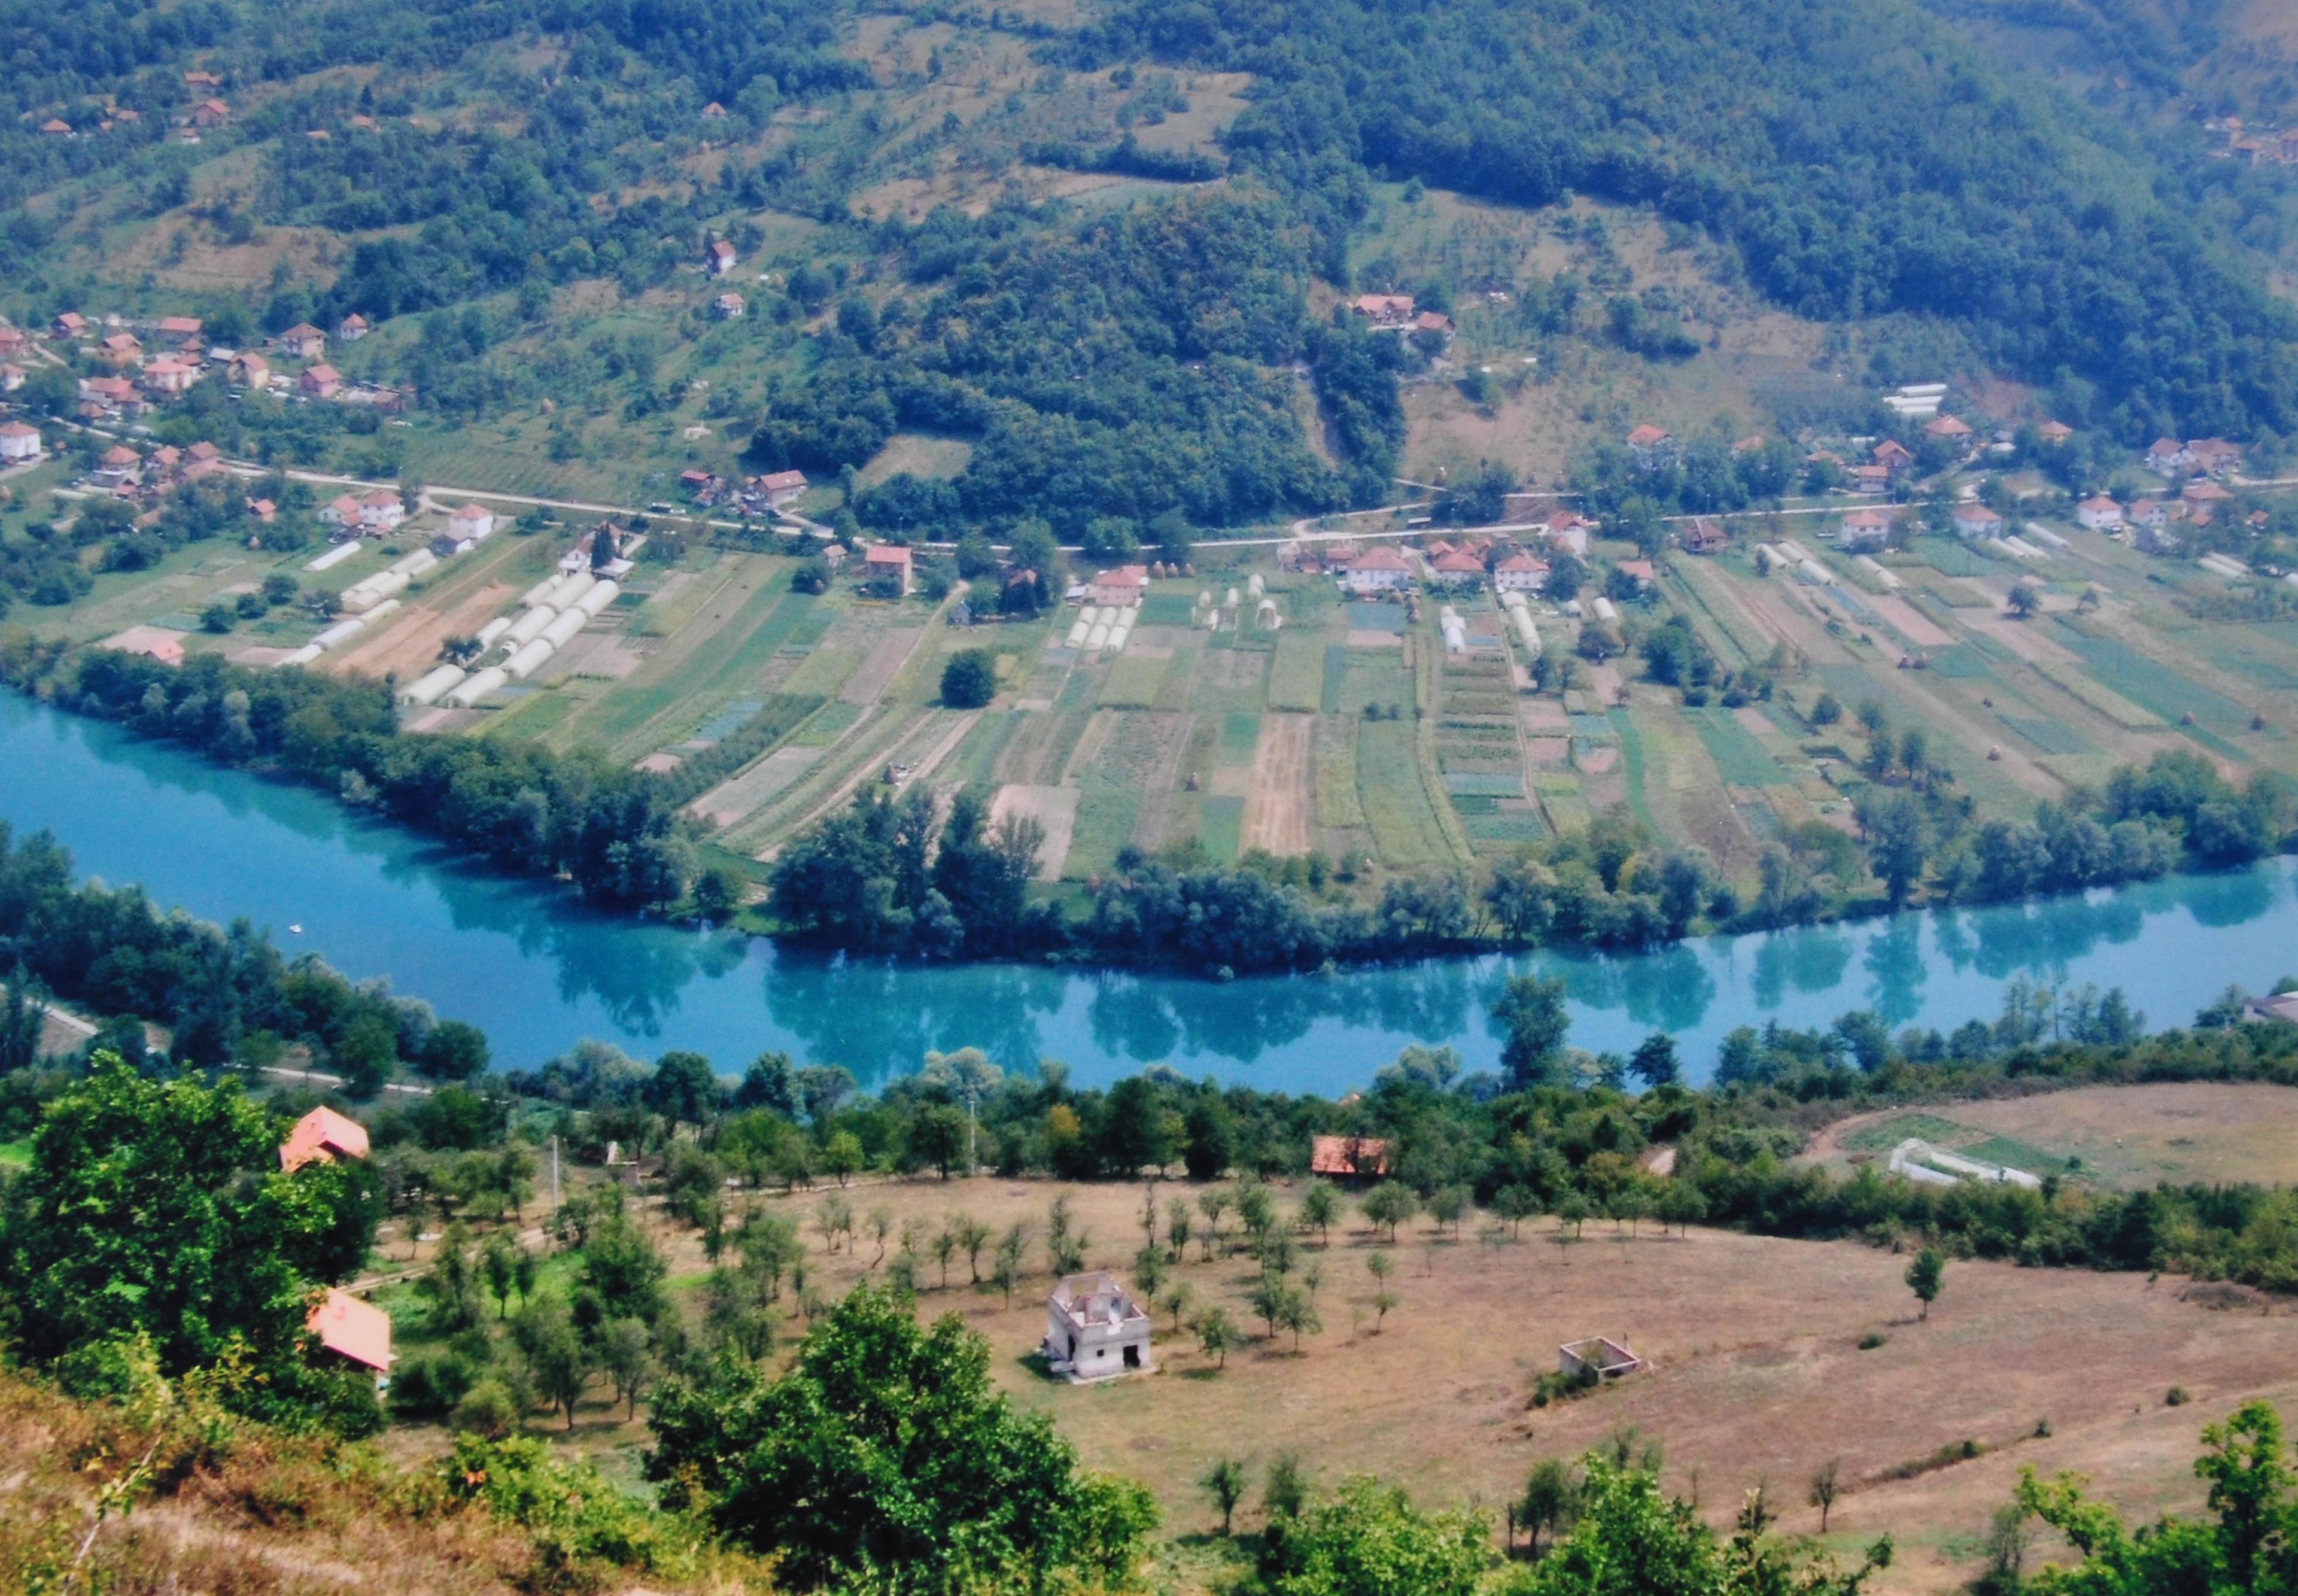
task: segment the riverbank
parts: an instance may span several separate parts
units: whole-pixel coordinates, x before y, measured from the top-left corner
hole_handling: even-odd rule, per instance
[[[354,978],[380,977],[488,1032],[500,1067],[528,1069],[590,1036],[649,1057],[673,1046],[702,1053],[727,1073],[769,1048],[850,1069],[865,1084],[913,1070],[926,1051],[977,1045],[1011,1068],[1060,1058],[1081,1083],[1107,1082],[1152,1063],[1266,1087],[1343,1093],[1410,1044],[1451,1046],[1469,1070],[1497,1068],[1500,1050],[1486,1009],[1507,975],[1533,970],[1566,981],[1575,1046],[1625,1054],[1654,1029],[1674,1033],[1692,1079],[1707,1074],[1724,1035],[1740,1025],[1826,1026],[1848,1009],[1871,1008],[1889,1026],[1954,1027],[1997,1016],[2011,981],[2120,988],[2158,1024],[2184,1022],[2232,981],[2262,991],[2282,974],[2298,939],[2298,871],[2290,861],[1999,908],[1910,913],[1847,925],[1699,940],[1632,955],[1533,954],[1417,962],[1327,978],[1314,974],[1244,977],[1225,984],[1152,972],[1079,972],[1018,964],[927,965],[819,955],[720,930],[707,933],[603,913],[537,883],[493,874],[309,790],[213,766],[193,754],[9,695],[0,695],[0,815],[21,833],[47,827],[72,851],[83,874],[143,885],[153,899],[224,923],[244,917],[292,955],[310,951]]]

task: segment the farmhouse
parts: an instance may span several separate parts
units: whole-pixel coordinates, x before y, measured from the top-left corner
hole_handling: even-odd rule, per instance
[[[1573,511],[1558,511],[1548,521],[1547,533],[1551,547],[1560,548],[1582,559],[1587,558],[1590,533],[1592,524]]]
[[[796,469],[765,475],[757,479],[757,486],[763,492],[769,507],[779,509],[796,500],[806,492],[809,484],[804,473]]]
[[[1877,509],[1854,511],[1845,517],[1839,535],[1839,547],[1849,549],[1880,545],[1889,539],[1894,525],[1894,517],[1888,512]]]
[[[2212,438],[2192,441],[2186,446],[2194,469],[2213,477],[2220,476],[2240,465],[2241,452],[2236,446],[2222,439]]]
[[[722,277],[731,272],[738,262],[738,252],[731,243],[723,239],[712,242],[706,252],[706,266],[711,275]]]
[[[741,294],[730,291],[716,296],[712,302],[713,314],[716,318],[727,320],[741,318],[746,313],[746,301]]]
[[[1312,1137],[1310,1168],[1313,1174],[1347,1179],[1385,1177],[1389,1171],[1388,1142],[1384,1138],[1322,1135]]]
[[[1874,447],[1872,455],[1872,463],[1884,468],[1889,477],[1895,478],[1913,468],[1915,460],[1913,452],[1895,440],[1887,438]]]
[[[2134,501],[2129,509],[2128,517],[2131,525],[2147,528],[2160,528],[2168,525],[2171,516],[2167,506],[2152,498],[2143,498]]]
[[[187,317],[169,317],[161,318],[156,325],[156,331],[163,337],[171,341],[179,348],[200,338],[203,325],[202,318]]]
[[[2166,436],[2157,439],[2148,449],[2145,459],[2150,468],[2165,476],[2173,476],[2183,467],[2192,463],[2192,454],[2182,442]]]
[[[865,583],[874,583],[882,580],[892,580],[899,595],[907,596],[911,591],[913,570],[912,552],[905,547],[882,543],[872,545],[864,551],[864,577]]]
[[[2038,428],[2038,434],[2044,442],[2053,446],[2062,445],[2071,440],[2074,431],[2071,427],[2055,419],[2046,419]]]
[[[269,365],[261,355],[251,351],[239,354],[229,363],[228,373],[231,381],[244,386],[260,388],[268,385],[270,374]]]
[[[184,361],[164,356],[153,360],[143,369],[142,379],[145,386],[155,393],[174,396],[188,392],[200,376],[199,368]]]
[[[1097,606],[1128,608],[1139,605],[1143,600],[1148,577],[1146,567],[1140,565],[1126,565],[1096,574],[1088,583],[1087,602]]]
[[[311,1110],[295,1123],[278,1151],[282,1170],[291,1172],[309,1163],[332,1162],[338,1158],[365,1158],[370,1150],[368,1130],[357,1121],[321,1105]]]
[[[189,119],[192,127],[205,129],[211,129],[223,126],[228,120],[229,112],[227,103],[219,99],[211,98],[203,101],[194,107]]]
[[[112,488],[140,482],[143,462],[136,451],[124,444],[115,444],[102,456],[92,479],[99,487]]]
[[[289,355],[298,360],[315,360],[325,352],[327,336],[322,330],[310,323],[301,323],[287,329],[280,335],[281,344]]]
[[[317,512],[317,518],[323,522],[356,530],[360,523],[360,504],[356,497],[346,494],[336,498]]]
[[[385,490],[378,490],[361,497],[358,501],[359,525],[363,531],[386,533],[397,527],[405,517],[405,508],[397,493]]]
[[[396,1358],[391,1349],[392,1324],[386,1312],[338,1288],[330,1288],[308,1313],[306,1326],[327,1352],[374,1373],[378,1392],[387,1386],[389,1371]]]
[[[342,389],[341,375],[330,365],[321,363],[307,368],[298,377],[298,389],[307,396],[321,399],[333,398]]]
[[[1503,593],[1513,591],[1526,592],[1536,591],[1545,581],[1549,572],[1548,565],[1528,554],[1518,551],[1505,558],[1494,566],[1492,574],[1495,589]]]
[[[1721,524],[1708,517],[1698,517],[1680,536],[1680,542],[1686,551],[1693,554],[1712,556],[1721,552],[1728,546],[1728,537]]]
[[[1104,1271],[1063,1278],[1048,1298],[1048,1328],[1043,1350],[1051,1371],[1078,1384],[1153,1369],[1150,1317],[1111,1273]]]
[[[1648,465],[1672,451],[1674,442],[1672,434],[1656,425],[1646,423],[1636,426],[1626,435],[1626,444],[1640,464]]]
[[[1351,309],[1354,314],[1365,318],[1377,327],[1401,327],[1411,319],[1415,311],[1415,302],[1410,295],[1367,294],[1352,302]]]
[[[1402,554],[1391,545],[1380,544],[1354,558],[1336,574],[1340,587],[1358,594],[1399,591],[1411,584],[1414,570]]]
[[[1854,467],[1851,473],[1852,491],[1862,495],[1879,496],[1888,492],[1891,475],[1889,468],[1882,465],[1870,464]]]
[[[82,337],[88,330],[87,320],[79,313],[67,311],[58,315],[52,325],[52,335],[59,340]]]
[[[336,335],[341,341],[346,343],[354,343],[364,337],[369,330],[369,325],[364,317],[355,313],[345,317],[338,325]]]
[[[1973,434],[1970,426],[1956,417],[1948,415],[1938,417],[1926,425],[1923,431],[1926,437],[1953,444],[1967,443]]]
[[[0,463],[13,465],[37,459],[43,451],[42,436],[37,429],[21,421],[11,421],[0,426]]]
[[[490,536],[496,528],[496,517],[492,511],[476,504],[466,503],[452,512],[449,518],[449,531],[455,538],[475,543]]]
[[[142,357],[141,343],[131,334],[123,331],[108,335],[102,340],[99,348],[99,358],[116,367],[133,365]]]
[[[2079,524],[2087,529],[2096,531],[2111,531],[2123,525],[2123,508],[2111,497],[2098,495],[2082,500],[2077,507],[2077,517]]]
[[[1957,506],[1954,513],[1954,526],[1958,534],[1967,539],[1998,536],[2004,525],[2001,516],[1983,504],[1973,501]]]
[[[1461,550],[1448,550],[1429,561],[1428,568],[1431,583],[1450,587],[1474,587],[1482,585],[1485,574],[1484,565],[1472,555]]]

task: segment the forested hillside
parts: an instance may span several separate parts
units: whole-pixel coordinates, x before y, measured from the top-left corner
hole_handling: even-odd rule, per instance
[[[1385,178],[1540,208],[1581,194],[1642,209],[1718,244],[1715,269],[1759,298],[1805,318],[1933,324],[2005,373],[2087,397],[2078,417],[2135,443],[2163,432],[2247,437],[2298,427],[2298,319],[2262,287],[2262,244],[2227,204],[2187,205],[2161,153],[1977,46],[1910,0],[1674,0],[1626,10],[1545,0],[1298,7],[1246,0],[1087,7],[1053,21],[980,8],[891,12],[777,0],[400,0],[388,5],[12,2],[0,8],[12,69],[0,87],[0,310],[30,327],[67,309],[203,314],[219,344],[358,312],[388,331],[346,360],[350,376],[414,385],[420,413],[447,422],[528,417],[557,463],[639,447],[676,459],[680,425],[698,420],[748,442],[751,468],[861,467],[899,429],[965,439],[971,459],[888,514],[915,522],[1042,517],[1072,537],[1101,517],[1229,525],[1376,499],[1398,459],[1397,341],[1341,337],[1311,309],[1316,282],[1353,292],[1349,252]],[[328,408],[245,405],[201,426],[245,452],[389,475],[409,445]],[[736,241],[752,315],[738,330],[665,299],[714,237]],[[228,120],[187,138],[190,109],[209,93],[228,99]],[[1407,284],[1441,300],[1469,284]],[[68,406],[56,384],[24,397]]]

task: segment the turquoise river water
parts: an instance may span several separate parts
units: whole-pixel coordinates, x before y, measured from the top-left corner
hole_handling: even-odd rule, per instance
[[[82,872],[219,922],[245,916],[291,953],[314,951],[350,976],[388,976],[394,988],[487,1030],[500,1066],[527,1067],[591,1036],[643,1055],[690,1047],[731,1074],[765,1048],[848,1067],[865,1084],[914,1068],[925,1050],[979,1045],[1008,1066],[1059,1058],[1082,1084],[1108,1080],[1148,1063],[1271,1088],[1335,1092],[1362,1084],[1407,1043],[1450,1043],[1471,1070],[1495,1066],[1500,1048],[1485,1009],[1505,975],[1530,967],[1563,976],[1571,993],[1575,1046],[1625,1051],[1655,1028],[1672,1031],[1694,1077],[1711,1070],[1717,1039],[1738,1024],[1823,1025],[1851,1008],[1872,1007],[1894,1027],[1994,1018],[2011,979],[2120,987],[2155,1025],[2181,1023],[2232,981],[2260,990],[2298,968],[2298,861],[1998,908],[1907,914],[1847,925],[1700,940],[1627,955],[1537,955],[1433,961],[1342,973],[1208,980],[1161,974],[1004,965],[932,966],[820,957],[723,931],[703,932],[591,914],[562,891],[465,866],[396,827],[368,822],[319,794],[209,765],[186,753],[0,692],[0,817],[21,833],[47,827],[71,850]]]

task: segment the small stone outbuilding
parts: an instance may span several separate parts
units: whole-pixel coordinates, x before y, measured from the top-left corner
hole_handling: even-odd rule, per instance
[[[1147,1310],[1134,1300],[1114,1275],[1103,1271],[1066,1277],[1058,1283],[1048,1300],[1048,1331],[1043,1349],[1052,1373],[1078,1385],[1133,1373],[1154,1370],[1151,1350],[1152,1319]]]

